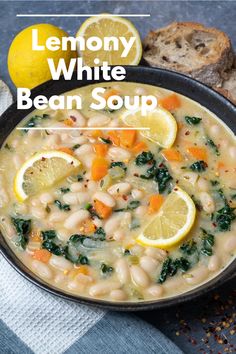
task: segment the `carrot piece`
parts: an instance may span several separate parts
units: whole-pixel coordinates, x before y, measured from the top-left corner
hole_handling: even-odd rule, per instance
[[[115,131],[109,131],[108,134],[108,138],[111,140],[114,145],[119,146],[120,144],[120,138],[117,132]]]
[[[34,242],[40,242],[42,241],[41,236],[41,232],[37,230],[35,231],[31,231],[30,236],[30,240]]]
[[[74,123],[72,119],[69,118],[65,120],[64,121],[63,123],[68,126],[71,127],[75,124]]]
[[[94,200],[94,207],[96,211],[100,218],[104,219],[108,218],[111,214],[112,212],[112,208],[106,205],[100,201],[98,200]]]
[[[120,134],[120,142],[121,146],[128,148],[130,148],[134,145],[136,138],[137,134],[136,130],[122,130]]]
[[[148,150],[148,146],[147,145],[144,141],[141,141],[134,145],[133,149],[132,147],[132,152],[134,153],[138,153],[142,151],[146,151]]]
[[[51,254],[48,250],[44,249],[38,249],[36,250],[35,250],[32,257],[35,259],[44,263],[48,263],[49,260],[51,256]]]
[[[91,136],[95,138],[102,137],[103,137],[103,134],[101,130],[92,130],[91,135]]]
[[[116,95],[120,95],[119,91],[118,91],[114,89],[107,89],[103,95],[103,98],[107,101],[109,97]]]
[[[148,212],[151,213],[157,212],[161,207],[164,201],[164,197],[162,195],[158,194],[154,195],[151,195],[149,201],[149,205]]]
[[[217,165],[217,169],[219,170],[225,168],[225,163],[221,161],[219,161]]]
[[[68,275],[69,279],[75,279],[76,276],[80,274],[89,275],[90,271],[89,273],[89,267],[85,265],[82,265],[78,266],[78,267],[71,270],[70,271]]]
[[[80,227],[80,231],[85,233],[86,234],[90,234],[95,232],[96,231],[96,227],[94,223],[93,223],[91,219],[88,219],[84,221],[81,228]]]
[[[179,97],[174,93],[166,97],[162,98],[161,97],[158,101],[158,104],[163,108],[167,110],[174,110],[180,107],[181,106],[181,102]]]
[[[98,157],[102,157],[106,156],[106,155],[108,151],[108,146],[109,145],[105,144],[100,143],[102,144],[96,143],[98,144],[94,144],[94,149],[96,153],[96,154]]]
[[[162,153],[167,160],[170,161],[174,161],[179,162],[183,161],[183,158],[180,152],[177,150],[173,148],[168,148],[170,149],[164,149],[162,152]]]
[[[61,147],[56,150],[58,150],[62,152],[66,153],[70,155],[74,155],[74,154],[73,150],[68,147]]]
[[[108,172],[108,163],[106,159],[102,157],[95,157],[93,161],[92,160],[91,174],[92,180],[97,181],[104,177]]]
[[[195,147],[188,147],[187,150],[188,153],[198,160],[202,160],[206,162],[207,162],[208,158],[207,154],[207,150],[205,148]]]

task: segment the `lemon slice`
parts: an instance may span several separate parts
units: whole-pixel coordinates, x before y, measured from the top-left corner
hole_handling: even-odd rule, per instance
[[[149,112],[148,112],[146,116],[143,116],[140,109],[132,111],[127,111],[123,113],[122,118],[123,121],[126,125],[136,127],[142,127],[149,128],[149,130],[140,131],[141,135],[152,141],[165,148],[169,148],[173,145],[176,138],[177,132],[177,124],[175,119],[172,114],[168,111],[159,107]]]
[[[188,194],[184,191],[178,187],[175,187],[173,191],[169,194],[163,205],[159,211],[154,217],[145,227],[142,234],[138,236],[136,241],[142,245],[167,249],[173,246],[181,241],[189,232],[194,222],[196,214],[196,208],[194,203]]]
[[[86,48],[83,52],[78,48],[79,55],[83,58],[84,64],[92,67],[95,66],[94,59],[97,58],[100,60],[100,63],[106,61],[111,65],[138,65],[141,59],[142,53],[142,45],[140,37],[138,32],[134,26],[131,22],[123,18],[116,16],[111,16],[108,14],[102,14],[87,19],[81,26],[77,32],[76,37],[80,36],[84,37],[85,41],[94,36],[99,37],[103,41],[105,37],[114,37],[118,39],[123,36],[128,41],[131,37],[135,37],[135,41],[132,46],[126,57],[121,57],[124,48],[121,42],[119,40],[119,49],[115,50],[111,47],[110,51],[102,49],[96,51],[92,51]]]
[[[19,201],[23,201],[29,197],[38,193],[53,185],[69,175],[75,171],[80,165],[80,161],[70,155],[66,153],[61,151],[54,150],[52,151],[46,151],[37,153],[27,160],[21,167],[18,171],[15,177],[14,182],[14,191],[16,196]]]

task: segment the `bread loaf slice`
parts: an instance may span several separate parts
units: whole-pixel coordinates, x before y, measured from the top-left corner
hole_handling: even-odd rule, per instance
[[[152,66],[171,70],[183,73],[211,86],[215,85],[220,86],[227,75],[226,71],[232,67],[234,55],[231,43],[229,38],[225,33],[213,28],[207,28],[200,24],[189,22],[183,22],[181,23],[175,22],[166,27],[149,32],[144,41],[144,59]]]

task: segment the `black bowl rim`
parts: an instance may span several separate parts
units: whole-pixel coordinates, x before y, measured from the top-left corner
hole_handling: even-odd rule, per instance
[[[64,299],[87,305],[90,305],[114,311],[140,311],[165,308],[176,305],[196,299],[224,284],[227,280],[235,274],[236,266],[236,259],[233,261],[221,272],[217,276],[185,293],[170,297],[152,301],[130,302],[115,302],[90,298],[81,296],[72,295],[50,285],[39,278],[22,263],[8,245],[0,232],[0,252],[12,267],[27,280],[49,293],[60,297]],[[166,88],[184,95],[189,98],[198,102],[218,116],[218,110],[223,107],[224,119],[220,119],[236,134],[236,126],[232,116],[236,114],[236,106],[222,95],[196,80],[182,74],[163,69],[138,66],[125,66],[127,75],[124,81],[141,83]],[[53,94],[60,94],[74,89],[80,87],[105,81],[101,79],[88,81],[84,80],[78,81],[74,72],[72,80],[68,81],[61,77],[58,81],[51,80],[42,84],[31,91],[31,97],[35,97],[40,94],[45,94],[48,98]],[[11,124],[4,134],[6,138],[17,124],[28,114],[35,108],[19,112],[15,102],[4,112],[0,119],[0,125],[4,125],[7,120],[9,125],[9,117],[13,117],[10,121]],[[0,140],[4,141],[3,134],[0,134]],[[14,113],[17,114],[17,121],[14,118]],[[163,81],[158,83],[158,79]],[[200,98],[195,97],[200,94]],[[183,86],[180,90],[181,83]],[[132,79],[129,79],[131,75]]]

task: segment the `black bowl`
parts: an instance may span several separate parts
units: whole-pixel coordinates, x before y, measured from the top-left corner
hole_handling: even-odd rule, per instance
[[[196,298],[221,285],[236,273],[236,259],[223,271],[217,276],[206,283],[188,292],[170,298],[151,301],[139,302],[130,302],[124,303],[85,298],[85,297],[68,294],[48,284],[38,277],[32,272],[18,259],[0,233],[0,251],[7,261],[23,276],[31,282],[50,293],[61,297],[62,298],[84,304],[89,304],[108,309],[122,311],[129,311],[148,310],[176,305]],[[127,73],[125,81],[148,84],[161,87],[175,91],[188,97],[196,101],[214,113],[236,134],[236,107],[224,97],[203,84],[188,77],[177,73],[165,70],[144,67],[126,66]],[[52,80],[45,83],[32,90],[31,97],[33,98],[40,94],[47,96],[58,95],[76,88],[103,81],[94,80],[88,82],[85,78],[81,81],[76,81],[76,75],[74,74],[72,80],[67,81],[62,78],[56,82]],[[16,103],[13,103],[2,116],[0,120],[0,143],[2,144],[8,135],[21,120],[35,108],[24,110],[17,110]]]

